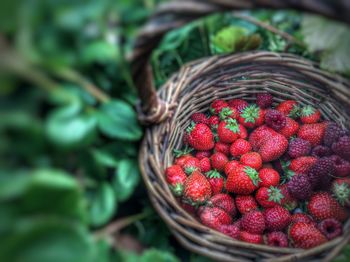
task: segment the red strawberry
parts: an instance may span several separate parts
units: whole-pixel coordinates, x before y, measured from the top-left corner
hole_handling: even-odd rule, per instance
[[[228,102],[229,106],[236,109],[240,112],[246,107],[249,105],[245,100],[241,99],[233,99],[229,101]]]
[[[198,112],[197,113],[193,113],[191,116],[191,120],[196,123],[200,123],[208,125],[209,123],[207,116],[205,114]]]
[[[262,126],[257,128],[251,133],[249,137],[249,141],[254,151],[258,151],[265,141],[277,134],[274,130],[270,128],[265,125]]]
[[[186,159],[193,158],[193,156],[189,154],[185,154],[187,155],[181,155],[180,157],[176,158],[175,162],[174,163],[182,167],[183,169],[184,163],[188,160]]]
[[[257,234],[261,234],[264,232],[265,228],[265,221],[264,216],[262,212],[257,210],[253,210],[249,212],[245,214],[244,214],[241,220],[241,227],[243,231],[246,231],[250,233]]]
[[[267,234],[266,243],[267,245],[277,247],[288,247],[288,238],[286,234],[280,231],[276,231],[278,232],[271,232]]]
[[[228,161],[229,161],[226,155],[220,152],[217,152],[213,154],[210,159],[211,160],[211,164],[212,168],[217,170],[220,171],[224,171],[225,166]]]
[[[222,209],[226,212],[232,217],[235,217],[237,213],[237,212],[234,200],[230,195],[221,193],[221,194],[214,195],[209,201],[208,203],[214,206],[218,207]]]
[[[289,169],[294,172],[298,174],[307,174],[317,161],[317,158],[309,156],[302,156],[304,157],[299,157],[294,159],[290,162]]]
[[[192,204],[200,204],[205,202],[210,198],[212,193],[211,190],[211,186],[205,176],[198,171],[194,171],[186,180],[184,184],[184,189],[183,193],[184,199]]]
[[[194,123],[187,129],[188,135],[188,142],[194,149],[199,150],[205,151],[206,150],[211,150],[214,146],[214,137],[212,132],[208,126],[204,124],[194,124]]]
[[[216,143],[214,148],[214,152],[220,152],[226,155],[227,156],[229,156],[230,152],[230,144],[223,143],[219,141],[219,142]]]
[[[272,168],[262,168],[259,172],[259,177],[261,181],[258,186],[265,187],[275,186],[279,185],[280,181],[280,176],[278,172]]]
[[[215,115],[211,116],[208,120],[208,125],[212,128],[216,126],[218,126],[218,125],[220,122],[220,120],[218,116]]]
[[[291,223],[303,222],[304,223],[309,223],[313,224],[314,222],[313,220],[309,215],[301,213],[296,213],[291,216]]]
[[[196,170],[200,170],[200,162],[197,158],[193,157],[188,157],[184,162],[182,167],[187,174],[191,174],[192,172]]]
[[[224,120],[229,118],[236,119],[239,117],[239,113],[237,109],[235,108],[230,107],[226,107],[224,108],[220,111],[219,116],[220,120]]]
[[[323,140],[325,129],[327,125],[324,121],[323,123],[310,124],[306,124],[300,127],[299,132],[298,130],[297,136],[302,139],[306,140],[310,142],[312,146],[320,145]]]
[[[240,134],[239,138],[243,139],[247,139],[248,135],[247,129],[242,125],[240,123],[239,126]]]
[[[209,171],[206,175],[207,175],[207,178],[211,186],[212,194],[215,195],[221,193],[222,190],[224,186],[224,180],[220,173],[215,170],[211,170],[213,171]]]
[[[293,100],[288,100],[281,102],[276,108],[277,110],[281,112],[286,116],[293,117],[291,118],[296,118],[299,114],[299,110],[300,110],[297,102]]]
[[[199,151],[195,153],[195,158],[199,159],[200,160],[204,158],[209,158],[211,156],[211,152],[209,151]]]
[[[240,240],[246,242],[254,244],[262,244],[263,242],[263,236],[259,234],[253,234],[245,231],[241,231],[240,234]]]
[[[321,115],[320,111],[309,105],[308,105],[304,107],[303,107],[300,112],[300,119],[302,123],[307,124],[311,124],[319,122]]]
[[[235,239],[239,239],[240,231],[239,227],[236,225],[233,224],[229,225],[223,225],[218,228],[218,231],[230,237]]]
[[[257,105],[253,104],[252,105],[245,107],[242,111],[238,119],[239,121],[239,123],[248,128],[252,128],[257,127],[263,125],[265,116],[265,110],[258,107]]]
[[[278,188],[271,186],[270,188],[264,187],[260,187],[257,191],[255,197],[257,201],[262,207],[266,208],[273,207],[280,204],[283,197],[283,196]]]
[[[254,152],[250,152],[242,155],[240,159],[240,163],[243,165],[248,166],[254,169],[259,170],[262,166],[262,161],[261,157],[258,153]]]
[[[235,200],[237,208],[241,214],[244,214],[252,210],[254,210],[258,208],[257,202],[256,201],[254,197],[250,195],[238,195]]]
[[[305,223],[301,222],[297,222],[292,225],[289,229],[289,238],[293,241],[294,247],[299,248],[307,249],[315,247],[324,243],[328,241],[327,240],[325,236],[312,224]]]
[[[277,131],[288,139],[297,134],[298,131],[300,126],[299,126],[298,122],[289,117],[286,117],[286,123],[285,128],[284,126],[281,130]]]
[[[277,206],[267,209],[266,209],[264,214],[266,223],[266,228],[271,231],[282,231],[286,228],[287,228],[291,221],[291,216],[288,210],[278,205]]]
[[[350,207],[350,178],[338,178],[334,180],[332,184],[332,192],[335,198],[341,205],[346,207]]]
[[[201,172],[205,173],[210,171],[211,169],[211,163],[209,158],[207,157],[203,158],[200,161],[200,168]]]
[[[241,138],[239,138],[231,144],[230,148],[230,152],[233,157],[238,158],[242,155],[251,151],[252,149],[252,148],[249,142]]]
[[[202,224],[209,227],[213,229],[218,229],[223,225],[227,225],[232,223],[232,219],[230,215],[222,209],[218,207],[214,207],[206,206],[202,208],[201,207],[199,214],[199,218]]]
[[[232,172],[228,175],[226,183],[226,189],[228,192],[232,192],[236,194],[247,195],[248,195],[254,192],[257,188],[259,180],[259,177],[257,171],[247,166],[240,166],[237,168]]]
[[[231,143],[238,139],[240,136],[240,132],[239,125],[236,120],[232,119],[229,119],[221,122],[220,123],[217,130],[218,136],[220,141],[224,143]]]
[[[264,163],[265,162],[270,162],[275,160],[282,156],[286,151],[288,147],[288,140],[283,136],[279,134],[277,134],[266,140],[265,141],[260,148],[258,152],[259,152]]]
[[[333,218],[339,220],[337,221],[343,222],[347,219],[348,215],[348,214],[347,210],[338,203],[329,193],[325,192],[317,192],[311,197],[307,206],[309,212],[313,217],[315,219],[319,221],[329,218]]]
[[[183,209],[188,213],[190,213],[190,214],[195,216],[196,214],[196,208],[192,205],[188,203],[182,202],[181,200],[180,204]]]
[[[183,187],[185,182],[187,178],[187,176],[179,165],[172,165],[165,170],[166,180],[175,196],[181,196],[183,191]]]
[[[288,210],[290,211],[295,209],[297,207],[298,203],[298,202],[294,197],[293,198],[289,192],[287,184],[283,184],[278,187],[279,188],[281,193],[283,196],[283,198],[281,200],[281,206],[282,206]]]
[[[239,166],[240,166],[240,163],[238,161],[234,160],[230,161],[225,165],[225,167],[224,171],[227,176],[234,170]]]
[[[214,100],[211,105],[209,111],[210,109],[211,114],[214,115],[218,115],[221,111],[224,107],[225,108],[229,106],[227,102],[217,99],[219,100]]]

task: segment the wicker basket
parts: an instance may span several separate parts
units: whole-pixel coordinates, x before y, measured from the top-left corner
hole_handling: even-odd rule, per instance
[[[350,220],[345,224],[344,235],[315,248],[307,250],[291,248],[276,248],[263,245],[250,244],[235,240],[204,226],[182,208],[172,194],[165,180],[164,169],[174,161],[172,150],[181,148],[183,131],[190,122],[190,114],[195,111],[205,111],[214,99],[223,98],[242,98],[253,101],[255,92],[265,90],[274,94],[274,103],[288,99],[296,99],[302,104],[312,104],[321,109],[324,118],[334,120],[350,129],[350,82],[343,78],[320,70],[317,64],[295,55],[258,51],[202,59],[186,65],[156,92],[152,80],[152,76],[148,60],[151,52],[158,44],[163,34],[196,18],[214,12],[259,6],[282,8],[289,6],[299,9],[312,11],[333,17],[349,22],[346,12],[339,12],[335,6],[328,6],[317,1],[236,1],[214,0],[210,1],[181,1],[171,2],[160,7],[147,25],[141,32],[137,40],[132,65],[135,82],[138,88],[141,101],[139,112],[140,119],[147,124],[146,133],[140,151],[139,158],[142,175],[153,205],[179,242],[189,250],[220,261],[251,261],[255,260],[278,261],[331,261],[350,239]]]

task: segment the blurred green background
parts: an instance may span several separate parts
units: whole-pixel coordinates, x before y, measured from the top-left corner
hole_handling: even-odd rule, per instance
[[[137,97],[131,78],[127,58],[132,49],[132,44],[138,29],[143,25],[160,0],[124,0],[76,1],[4,0],[0,6],[0,261],[28,262],[149,261],[210,261],[181,248],[152,208],[141,180],[137,162],[138,145],[144,131],[138,122],[134,107]],[[279,52],[292,52],[319,62],[324,69],[348,76],[350,72],[349,57],[350,35],[347,27],[314,17],[307,17],[295,12],[274,12],[262,10],[244,13],[292,35],[298,43],[288,43],[282,38],[251,23],[228,14],[212,16],[192,23],[180,29],[169,32],[152,56],[152,62],[156,84],[159,86],[184,63],[205,56],[258,49]],[[350,247],[336,260],[349,261]],[[325,41],[331,34],[333,41]]]

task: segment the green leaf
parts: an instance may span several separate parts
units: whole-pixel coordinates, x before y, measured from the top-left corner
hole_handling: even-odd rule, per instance
[[[99,187],[96,192],[94,192],[90,200],[90,221],[92,225],[96,226],[100,226],[106,223],[112,218],[116,211],[117,207],[117,203],[115,194],[112,187],[107,183],[102,183]]]
[[[112,61],[116,61],[118,58],[119,53],[118,50],[117,45],[113,44],[103,41],[97,41],[91,43],[84,48],[82,49],[81,58],[83,62],[83,63],[88,64],[94,62],[98,62],[103,63]]]
[[[305,43],[308,45],[308,49],[312,52],[321,52],[320,59],[321,57],[321,67],[330,71],[348,74],[350,73],[350,28],[346,25],[317,16],[311,15],[304,15],[302,22],[302,33]]]
[[[112,152],[106,150],[100,149],[102,150],[96,149],[94,149],[90,151],[95,160],[100,164],[104,166],[111,167],[116,167],[118,163],[118,159],[114,156]]]
[[[138,166],[138,163],[134,160],[129,159],[125,159],[120,161],[117,169],[113,178],[113,186],[116,194],[119,201],[124,201],[128,199],[134,191],[135,187],[138,185],[140,177]]]
[[[172,254],[168,252],[160,250],[154,249],[149,249],[145,252],[144,252],[141,258],[141,261],[144,262],[152,262],[156,261],[163,262],[161,261],[168,262],[179,262],[179,260]]]
[[[35,217],[13,221],[13,228],[10,234],[0,239],[0,261],[44,262],[63,262],[86,262],[90,261],[94,248],[91,237],[87,229],[80,224],[71,222],[58,217],[52,217],[45,216],[41,217]]]
[[[247,34],[247,30],[245,28],[236,26],[230,26],[222,29],[218,32],[216,34],[212,39],[212,44],[213,48],[215,51],[215,53],[223,53],[234,52],[236,44],[240,41],[240,39],[246,35]]]
[[[135,141],[140,139],[142,135],[141,129],[137,121],[137,117],[135,112],[131,106],[121,100],[114,100],[110,102],[102,105],[99,112],[97,116],[98,120],[98,125],[102,133],[109,137],[129,141]]]
[[[57,145],[64,147],[75,147],[89,144],[95,135],[96,128],[97,122],[95,115],[79,113],[79,110],[76,105],[72,104],[72,105],[53,111],[49,116],[47,120],[46,127],[46,132],[48,137],[50,141]]]

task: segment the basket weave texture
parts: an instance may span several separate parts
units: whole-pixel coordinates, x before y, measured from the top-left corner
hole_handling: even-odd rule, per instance
[[[294,99],[303,104],[310,104],[319,108],[324,118],[333,120],[350,129],[350,82],[342,77],[320,70],[318,65],[303,58],[294,55],[260,51],[249,52],[232,55],[218,56],[202,59],[183,66],[179,72],[173,76],[156,92],[153,85],[151,72],[147,62],[150,52],[159,41],[163,31],[153,28],[142,31],[136,45],[133,67],[135,81],[137,85],[142,103],[140,109],[140,118],[148,124],[143,142],[140,149],[139,160],[142,175],[148,191],[152,204],[180,243],[189,250],[212,258],[221,261],[322,261],[331,261],[350,240],[350,220],[344,225],[344,235],[313,249],[305,250],[293,248],[277,248],[268,246],[251,244],[235,240],[203,225],[183,209],[171,192],[165,180],[164,170],[174,162],[173,149],[180,149],[182,145],[183,130],[189,125],[192,112],[205,111],[214,99],[221,99],[243,98],[248,101],[255,99],[255,94],[264,90],[274,94],[274,105],[283,100]],[[224,7],[220,4],[227,1],[208,1],[218,3],[221,11]],[[162,6],[157,13],[164,13],[167,7]],[[148,30],[149,37],[145,40],[145,34]],[[245,1],[250,3],[260,1]],[[203,5],[199,3],[197,9]]]

